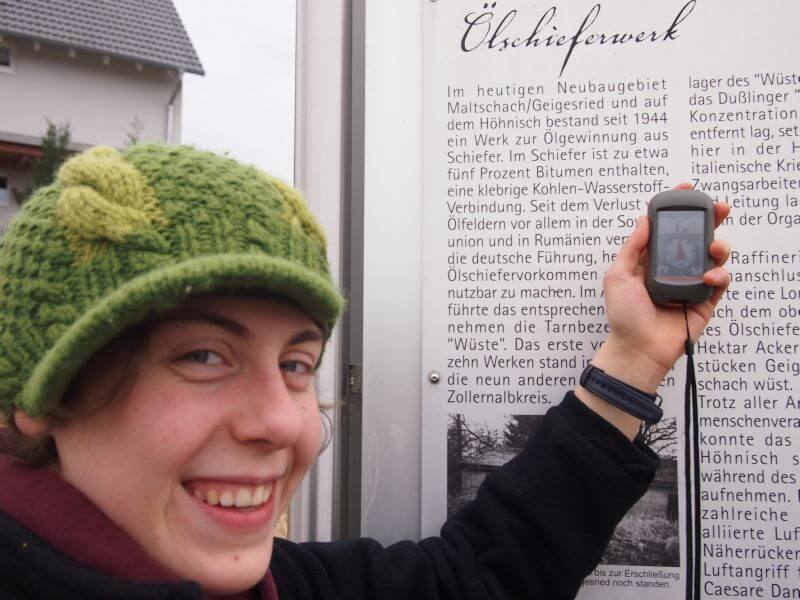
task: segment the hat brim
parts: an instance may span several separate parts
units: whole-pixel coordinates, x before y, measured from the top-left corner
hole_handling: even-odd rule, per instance
[[[89,358],[126,328],[153,314],[173,308],[190,296],[215,292],[250,290],[263,290],[290,299],[324,327],[326,338],[343,308],[343,299],[331,282],[302,266],[281,258],[248,254],[222,254],[198,257],[150,271],[127,282],[96,303],[68,328],[38,364],[22,391],[18,405],[32,416],[42,416],[60,399],[74,377]]]

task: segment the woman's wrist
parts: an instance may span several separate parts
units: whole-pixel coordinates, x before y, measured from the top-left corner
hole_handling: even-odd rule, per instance
[[[631,386],[651,394],[655,393],[669,370],[646,353],[621,341],[612,334],[607,339],[598,350],[591,363],[609,375]]]
[[[644,353],[624,344],[612,335],[602,345],[591,362],[610,376],[647,393],[655,393],[668,370]],[[591,409],[623,432],[632,441],[640,429],[641,420],[627,413],[586,389],[581,385],[575,391],[576,396]]]

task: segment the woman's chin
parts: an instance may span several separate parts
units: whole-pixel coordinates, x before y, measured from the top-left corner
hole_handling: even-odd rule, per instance
[[[184,578],[196,581],[209,596],[226,596],[241,593],[252,589],[257,586],[264,578],[268,569],[271,552],[271,540],[270,542],[270,552],[258,556],[252,552],[237,554],[215,560],[202,575],[186,576]]]
[[[184,545],[184,552],[176,552],[174,546],[169,555],[155,558],[181,580],[197,582],[209,596],[223,596],[236,594],[252,589],[262,581],[268,571],[273,548],[273,536],[269,534],[268,538],[252,544],[244,544],[238,548],[208,543]]]

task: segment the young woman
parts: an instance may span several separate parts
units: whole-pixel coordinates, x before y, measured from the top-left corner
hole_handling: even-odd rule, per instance
[[[319,451],[322,437],[313,374],[343,303],[328,274],[324,236],[296,191],[248,166],[188,147],[135,146],[123,155],[109,148],[95,148],[65,163],[56,182],[31,198],[4,238],[0,250],[0,403],[7,423],[0,466],[0,595],[4,598],[383,598],[569,598],[598,560],[618,521],[644,492],[658,463],[655,455],[635,439],[639,422],[581,387],[548,412],[543,425],[519,457],[488,478],[474,503],[444,524],[441,537],[383,547],[370,540],[299,544],[274,539],[274,524]],[[682,352],[685,330],[683,313],[656,308],[647,297],[639,264],[648,236],[647,220],[642,218],[606,276],[605,287],[611,334],[592,362],[608,374],[651,393]],[[717,289],[709,302],[690,311],[692,337],[699,337],[729,279],[723,267],[729,246],[718,240],[709,249],[719,265],[704,276]],[[727,206],[717,206],[718,222],[727,214]]]

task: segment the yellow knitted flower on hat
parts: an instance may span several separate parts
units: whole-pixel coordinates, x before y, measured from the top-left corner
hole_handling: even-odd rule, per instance
[[[161,239],[153,227],[168,223],[161,211],[156,197],[146,178],[115,149],[110,147],[96,147],[67,161],[60,169],[57,180],[64,186],[56,205],[57,214],[67,229],[71,247],[77,258],[89,260],[107,243],[135,243],[146,246],[159,246]]]

